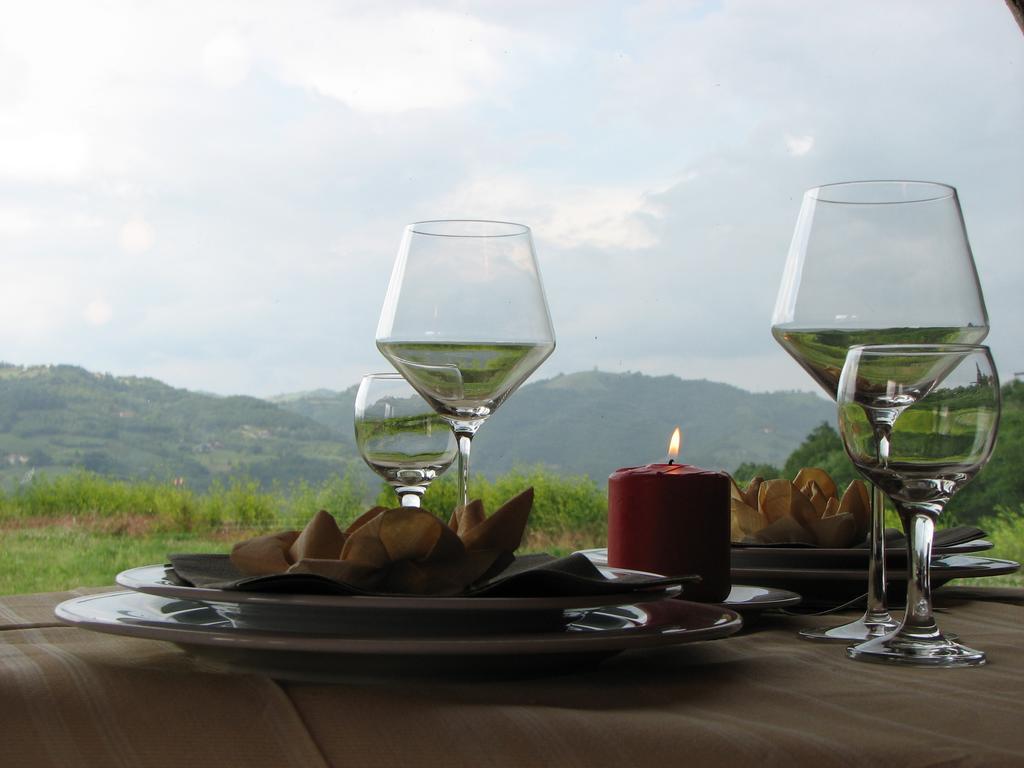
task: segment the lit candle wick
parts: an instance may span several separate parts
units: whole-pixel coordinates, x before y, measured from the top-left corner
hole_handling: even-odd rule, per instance
[[[668,465],[675,465],[675,458],[678,456],[681,445],[681,432],[678,425],[673,432],[670,439],[667,453]]]

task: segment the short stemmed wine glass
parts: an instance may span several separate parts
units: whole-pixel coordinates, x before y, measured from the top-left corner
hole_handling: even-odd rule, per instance
[[[854,345],[893,343],[979,343],[988,333],[989,323],[955,188],[943,184],[908,181],[864,181],[826,185],[806,191],[794,232],[772,320],[772,335],[834,400],[848,349]],[[800,636],[813,640],[858,641],[885,634],[897,625],[887,610],[884,544],[884,494],[874,489],[869,536],[870,548],[866,613],[858,620],[838,627],[804,630]]]
[[[455,439],[449,427],[405,380],[396,372],[363,376],[355,400],[354,424],[357,446],[364,461],[394,488],[403,506],[419,507],[422,496],[431,482],[446,470],[455,459],[457,452]]]
[[[517,223],[469,220],[421,221],[406,227],[389,284],[376,335],[377,348],[450,425],[457,438],[459,450],[459,504],[467,505],[471,440],[482,424],[552,352],[556,341],[529,228]]]
[[[894,502],[907,538],[909,568],[905,616],[895,631],[847,649],[852,659],[924,666],[971,666],[985,663],[985,653],[959,644],[940,632],[931,609],[930,570],[934,525],[950,498],[983,468],[994,448],[1000,414],[1000,388],[997,374],[988,347],[973,345],[874,345],[851,348],[839,381],[837,397],[840,430],[845,449],[859,471]]]

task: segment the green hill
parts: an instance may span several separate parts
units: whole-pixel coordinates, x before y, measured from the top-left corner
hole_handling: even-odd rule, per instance
[[[653,377],[637,373],[617,374],[592,371],[559,376],[525,385],[488,420],[474,440],[473,469],[493,477],[517,465],[543,464],[567,474],[585,474],[600,481],[618,467],[664,460],[669,435],[676,424],[683,427],[682,460],[704,467],[731,470],[744,462],[783,463],[809,432],[822,421],[834,421],[834,405],[815,395],[796,392],[753,394],[729,385],[706,381],[685,381],[673,376]],[[281,407],[316,420],[343,433],[351,435],[354,388],[341,393],[319,392],[273,399]]]
[[[80,467],[113,477],[165,480],[181,477],[192,487],[203,489],[216,479],[245,474],[267,486],[304,479],[315,483],[353,468],[369,480],[372,476],[359,459],[353,441],[352,418],[355,387],[339,392],[319,390],[264,400],[250,397],[221,397],[174,388],[153,379],[93,373],[71,365],[24,367],[0,365],[0,479],[11,482],[34,470],[57,473]],[[833,406],[819,397],[804,393],[752,394],[726,384],[641,375],[587,372],[561,376],[523,386],[483,427],[474,445],[474,470],[494,477],[517,465],[545,464],[561,473],[586,474],[600,482],[616,467],[663,460],[669,433],[677,423],[684,429],[682,460],[703,466],[731,470],[743,462],[783,462],[816,424],[833,418]]]
[[[783,462],[814,426],[825,420],[834,420],[834,405],[812,394],[795,392],[754,394],[729,385],[702,380],[682,380],[674,376],[653,377],[637,373],[613,374],[594,371],[559,376],[522,387],[483,427],[474,442],[475,466],[488,474],[498,474],[518,463],[543,463],[570,474],[586,474],[601,481],[618,467],[664,461],[670,435],[676,424],[682,428],[683,439],[680,460],[700,466],[731,471],[742,462]]]
[[[1024,515],[1024,474],[1020,471],[1024,462],[1024,382],[1014,381],[1002,386],[1002,411],[997,442],[990,461],[973,479],[953,496],[944,515],[947,522],[976,523],[983,518],[998,514],[1002,508]],[[793,479],[802,466],[815,466],[825,468],[841,487],[859,475],[846,454],[840,437],[830,421],[816,427],[780,468],[772,471],[765,468],[758,471],[769,476],[776,474]],[[739,476],[745,480],[755,472],[741,472]]]
[[[340,392],[324,389],[320,389],[309,392],[280,395],[269,399],[269,401],[290,412],[313,420],[325,426],[348,441],[349,445],[355,450],[353,434],[353,417],[355,398],[358,386],[356,385]]]
[[[318,482],[341,471],[356,456],[350,432],[343,435],[315,420],[254,397],[220,397],[174,388],[153,379],[93,373],[77,367],[60,365],[31,367],[2,366],[0,375],[0,476],[20,478],[33,469],[57,473],[76,466],[117,478],[171,479],[181,477],[192,487],[205,488],[218,476],[245,474],[267,485],[303,477]]]

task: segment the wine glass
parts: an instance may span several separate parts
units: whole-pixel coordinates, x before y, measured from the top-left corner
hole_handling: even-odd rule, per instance
[[[431,482],[450,466],[458,453],[455,439],[449,427],[405,380],[396,372],[365,375],[360,382],[355,401],[354,426],[358,449],[366,464],[395,488],[402,506],[419,507],[422,496]]]
[[[834,401],[847,350],[854,345],[892,343],[978,343],[989,333],[988,317],[955,189],[943,184],[909,181],[864,181],[826,185],[806,191],[787,258],[772,321],[772,335]],[[884,545],[884,495],[876,487],[872,500],[867,608],[860,620],[838,627],[801,631],[806,639],[857,641],[884,634],[897,626],[887,610]]]
[[[972,345],[882,345],[851,348],[839,381],[837,397],[840,430],[847,453],[859,471],[891,498],[900,516],[907,539],[909,568],[906,611],[896,631],[847,649],[852,659],[924,666],[972,666],[985,663],[985,653],[956,643],[938,629],[931,609],[930,566],[935,522],[950,498],[986,464],[994,448],[1000,413],[1000,388],[996,371],[988,347]]]
[[[459,447],[459,504],[467,505],[471,440],[482,424],[552,352],[556,342],[529,228],[517,223],[469,220],[443,220],[416,223],[406,226],[389,284],[375,339],[379,350],[452,428]]]

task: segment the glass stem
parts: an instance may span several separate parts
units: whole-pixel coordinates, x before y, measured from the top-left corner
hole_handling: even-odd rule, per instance
[[[413,507],[417,508],[421,507],[421,501],[425,488],[413,486],[400,486],[395,489],[399,496],[402,507]]]
[[[884,526],[885,516],[885,494],[875,485],[872,495],[869,538],[870,550],[868,573],[867,609],[864,618],[865,623],[869,625],[892,624],[893,621],[889,614],[887,606]],[[880,466],[885,467],[888,463],[890,448],[891,424],[883,422],[874,425],[877,457]]]
[[[885,558],[884,523],[885,494],[876,486],[873,487],[870,520],[870,531],[869,535],[870,551],[868,569],[868,585],[866,622],[888,621],[886,573]]]
[[[933,616],[930,581],[930,565],[932,552],[935,521],[942,508],[934,504],[901,504],[898,508],[907,538],[909,569],[907,588],[906,613],[898,631],[898,635],[915,639],[938,638],[940,634]]]
[[[458,444],[459,451],[458,460],[458,505],[464,507],[468,505],[468,493],[471,444],[474,432],[456,430],[455,434]]]

